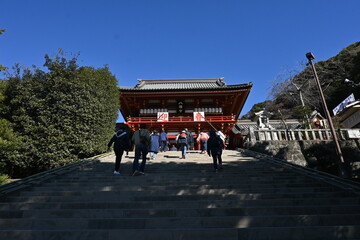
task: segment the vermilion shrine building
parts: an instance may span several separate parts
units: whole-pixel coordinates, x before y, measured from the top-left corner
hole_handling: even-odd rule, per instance
[[[182,130],[186,128],[192,132],[196,137],[202,130],[207,132],[213,129],[220,130],[231,139],[232,129],[243,107],[252,87],[251,83],[231,85],[227,85],[221,77],[214,79],[182,79],[160,80],[137,80],[140,82],[134,87],[119,87],[120,95],[120,111],[130,129],[135,132],[139,127],[140,123],[146,123],[149,130],[156,130],[160,131],[163,129],[168,133],[169,139],[175,139],[176,135]]]

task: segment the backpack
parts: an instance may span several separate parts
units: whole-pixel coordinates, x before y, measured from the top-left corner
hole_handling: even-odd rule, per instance
[[[224,144],[222,139],[218,136],[214,137],[214,138],[212,137],[210,138],[208,144],[212,149],[222,149],[224,148]]]
[[[184,139],[186,138],[186,133],[181,133],[179,137],[179,138]]]
[[[220,136],[218,136],[217,139],[216,143],[217,141],[217,147],[221,148],[222,150],[224,147],[224,143]]]
[[[146,136],[146,131],[141,131],[140,129],[139,133],[140,143],[143,144],[147,144],[148,140]]]

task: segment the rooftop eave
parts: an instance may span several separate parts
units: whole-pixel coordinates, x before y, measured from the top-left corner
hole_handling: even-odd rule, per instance
[[[121,91],[132,92],[148,92],[157,91],[155,92],[164,91],[202,91],[207,90],[211,91],[222,90],[227,90],[246,89],[250,89],[253,85],[251,82],[249,83],[232,85],[228,85],[213,87],[190,88],[171,86],[173,87],[155,88],[149,88],[129,87],[119,87],[120,92]]]

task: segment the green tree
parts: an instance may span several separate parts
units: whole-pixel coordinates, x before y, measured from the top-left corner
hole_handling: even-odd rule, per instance
[[[255,117],[255,113],[266,109],[272,102],[271,100],[266,100],[266,101],[255,104],[253,106],[250,110],[249,112],[244,115],[243,115],[241,119],[253,119]]]
[[[106,151],[106,144],[113,133],[118,107],[118,96],[117,81],[107,67],[97,69],[90,67],[77,67],[77,57],[73,57],[68,61],[64,55],[60,53],[52,59],[46,54],[44,66],[49,70],[45,71],[37,68],[21,70],[17,69],[15,76],[9,78],[9,87],[7,93],[11,119],[14,125],[14,131],[22,142],[21,157],[22,163],[12,167],[15,171],[16,176],[29,175],[52,168],[64,165],[82,158],[89,157]]]
[[[0,184],[6,183],[7,175],[3,174],[6,172],[5,166],[6,168],[6,162],[14,152],[16,150],[15,135],[13,134],[12,127],[10,123],[10,122],[3,118],[7,109],[4,103],[5,99],[5,94],[4,94],[7,86],[7,82],[3,80],[0,80]]]

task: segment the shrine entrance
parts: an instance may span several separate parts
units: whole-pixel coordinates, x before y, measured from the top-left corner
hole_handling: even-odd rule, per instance
[[[159,133],[163,129],[167,132],[170,142],[175,144],[175,138],[180,132],[186,128],[193,134],[194,138],[202,131],[208,132],[212,130],[220,131],[231,141],[230,137],[233,127],[250,92],[252,83],[232,85],[227,85],[222,78],[217,79],[182,79],[160,80],[139,80],[139,83],[134,87],[119,87],[120,95],[120,111],[131,131],[136,131],[139,127],[140,123],[146,123],[147,127],[150,131],[157,130]]]

